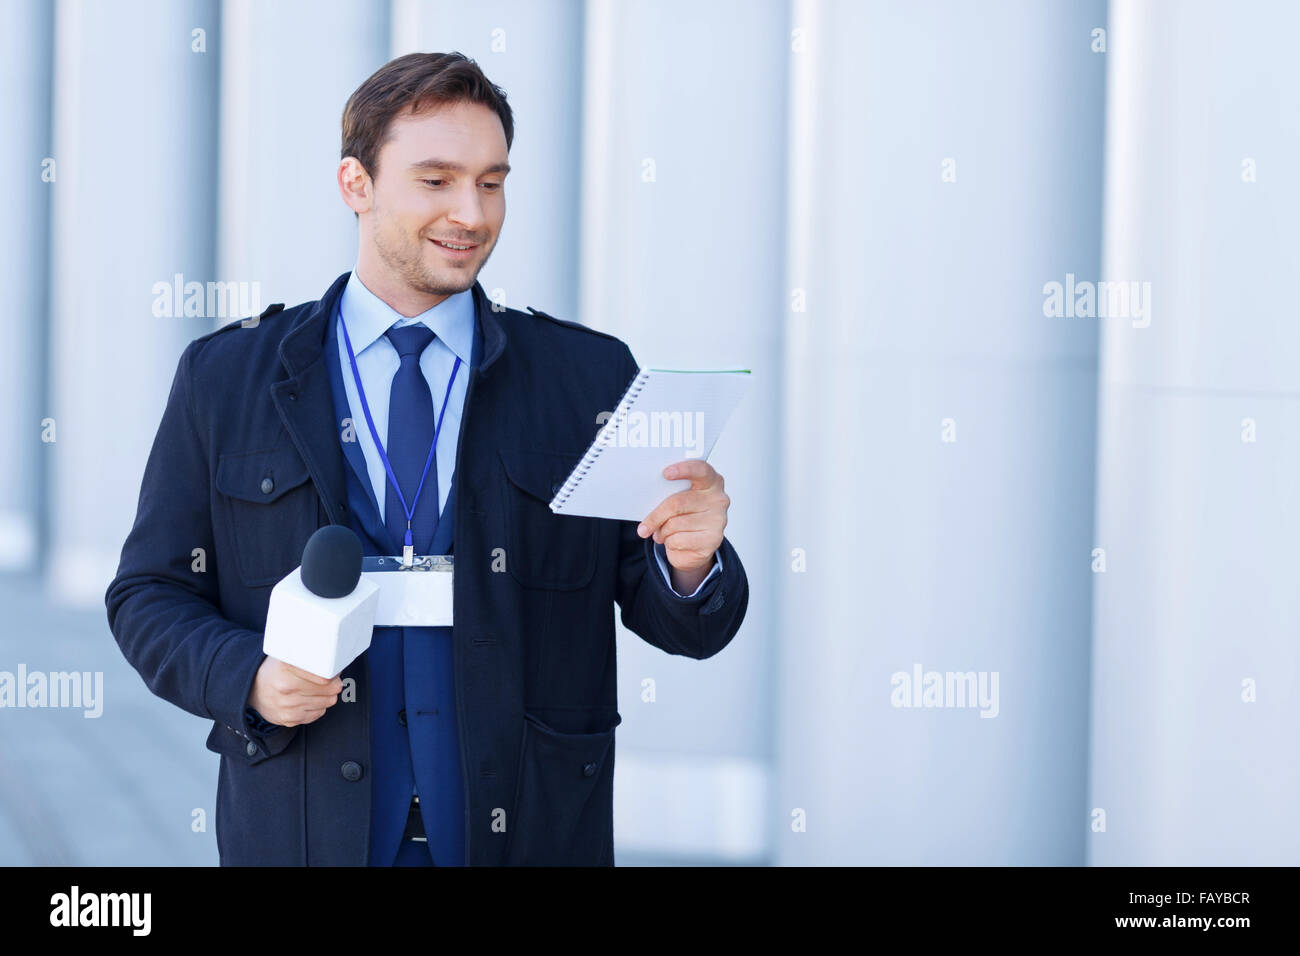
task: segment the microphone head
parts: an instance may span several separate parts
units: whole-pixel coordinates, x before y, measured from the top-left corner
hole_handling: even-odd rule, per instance
[[[309,539],[304,548],[300,574],[303,585],[312,593],[323,598],[337,598],[346,596],[354,591],[360,578],[362,568],[363,548],[358,536],[348,527],[341,525],[328,525],[317,530]]]

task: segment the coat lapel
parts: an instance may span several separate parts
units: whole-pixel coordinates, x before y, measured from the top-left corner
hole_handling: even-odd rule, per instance
[[[377,503],[358,442],[341,442],[341,423],[335,423],[332,387],[326,353],[339,300],[351,273],[338,277],[322,298],[308,309],[282,341],[278,353],[287,375],[271,385],[271,395],[286,429],[305,462],[332,524],[347,524],[340,507],[346,496],[344,462],[354,469],[378,514]],[[479,281],[473,287],[477,327],[475,338],[482,348],[477,366],[471,363],[470,376],[484,375],[505,348],[506,336]],[[439,525],[453,517],[453,485]],[[461,440],[469,413],[469,393],[462,414]],[[458,439],[457,462],[461,459]],[[455,482],[457,468],[451,476]]]
[[[325,360],[324,343],[328,322],[351,273],[345,273],[334,282],[321,300],[313,304],[281,341],[279,355],[286,375],[270,387],[272,398],[287,432],[306,464],[332,524],[346,524],[341,508],[345,495],[343,457],[339,454],[340,434],[334,420],[332,395]]]
[[[337,310],[330,314],[327,327],[326,344],[326,363],[331,383],[331,393],[335,401],[334,409],[336,413],[345,408],[344,417],[351,419],[351,430],[354,436],[368,427],[363,414],[353,415],[348,405],[343,379],[343,365],[338,353]],[[340,440],[347,464],[366,493],[370,506],[370,522],[383,526],[384,522],[378,511],[377,496],[372,486],[365,459],[359,440],[345,441]]]

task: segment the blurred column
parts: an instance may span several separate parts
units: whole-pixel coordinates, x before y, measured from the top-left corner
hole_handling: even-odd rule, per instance
[[[1091,52],[1091,31],[1105,25],[1105,4],[825,2],[793,3],[789,264],[785,302],[784,450],[773,462],[782,478],[782,525],[776,563],[782,598],[779,665],[779,787],[771,819],[777,862],[789,864],[1081,864],[1084,858],[1097,322],[1044,316],[1044,285],[1069,273],[1095,280],[1099,268],[1104,54]],[[941,706],[905,706],[915,670],[942,675]],[[983,677],[989,705],[948,693],[948,673]]]
[[[1300,328],[1286,290],[1300,257],[1296,228],[1300,199],[1295,167],[1300,145],[1300,68],[1291,46],[1300,26],[1300,8],[1278,3],[1144,2],[1112,2],[1108,84],[1104,267],[1107,280],[1149,285],[1149,314],[1141,321],[1107,321],[1102,336],[1097,546],[1106,548],[1107,568],[1096,584],[1091,806],[1106,827],[1089,833],[1089,861],[1098,865],[1294,865],[1300,857],[1300,737],[1300,641]]]
[[[513,114],[515,133],[510,153],[511,171],[506,181],[507,215],[498,243],[479,278],[488,296],[516,310],[531,306],[567,320],[577,320],[578,229],[579,199],[583,181],[580,165],[583,6],[579,0],[481,0],[470,5],[460,0],[393,0],[391,53],[394,57],[411,52],[459,52],[475,60],[491,82],[504,89]]]
[[[54,161],[51,297],[51,402],[55,441],[45,453],[51,458],[50,537],[41,543],[57,597],[100,607],[134,517],[143,468],[183,345],[212,327],[205,317],[184,317],[180,304],[160,302],[154,284],[210,279],[214,257],[218,26],[215,0],[134,0],[112,3],[59,0],[55,13]]]
[[[389,7],[371,0],[227,0],[222,5],[221,146],[218,279],[248,283],[263,307],[278,301],[290,306],[319,298],[339,275],[354,267],[357,247],[357,221],[340,196],[336,179],[341,143],[341,116],[349,95],[388,59]]]
[[[30,567],[36,556],[42,527],[40,517],[47,445],[41,442],[41,419],[47,416],[45,360],[48,346],[47,299],[49,198],[57,183],[51,180],[50,122],[53,10],[43,0],[1,0],[0,17],[0,88],[10,92],[0,103],[0,127],[8,132],[15,174],[7,210],[9,222],[0,243],[0,288],[5,290],[6,307],[0,315],[0,401],[10,417],[0,462],[0,571]]]
[[[780,329],[784,302],[786,103],[789,48],[787,4],[775,1],[630,3],[593,0],[588,5],[584,98],[582,322],[622,337],[642,365],[688,368],[750,368],[753,381],[709,460],[724,477],[731,504],[726,532],[744,564],[751,589],[746,621],[728,649],[706,662],[668,656],[620,628],[619,700],[622,714],[616,776],[616,852],[620,863],[687,859],[757,863],[768,860],[772,742],[776,724],[773,639],[776,635],[774,588],[785,566],[777,553],[781,386]],[[647,680],[653,680],[654,702],[647,701]]]

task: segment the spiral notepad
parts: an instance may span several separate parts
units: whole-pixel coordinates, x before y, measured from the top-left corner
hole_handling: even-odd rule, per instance
[[[746,369],[712,371],[641,368],[584,455],[549,505],[553,513],[641,521],[667,496],[690,487],[689,479],[665,479],[662,472],[669,465],[692,457],[707,460],[725,424],[748,386],[751,373]]]

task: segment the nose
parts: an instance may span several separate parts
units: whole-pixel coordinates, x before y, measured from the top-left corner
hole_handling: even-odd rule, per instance
[[[467,232],[479,234],[487,221],[483,213],[478,184],[471,180],[467,185],[457,191],[451,208],[448,213],[449,220],[457,224]]]

